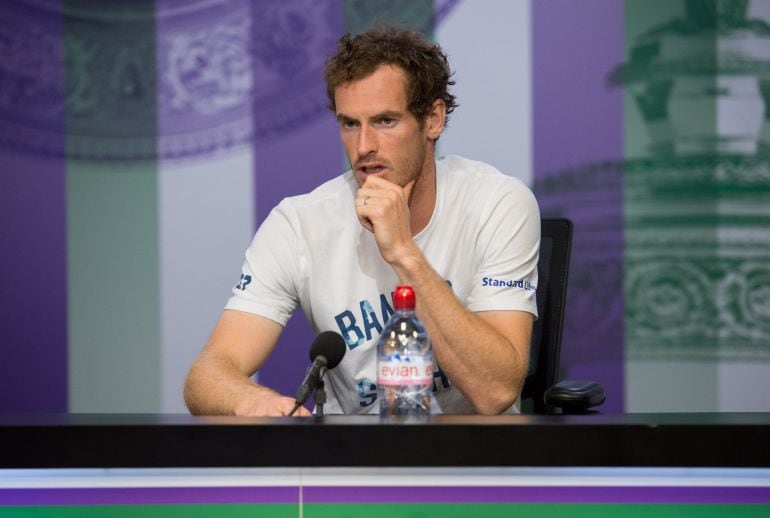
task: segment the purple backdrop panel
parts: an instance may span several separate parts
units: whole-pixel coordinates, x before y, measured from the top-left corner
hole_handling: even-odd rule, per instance
[[[3,41],[0,45],[0,76],[3,86],[0,90],[0,161],[3,179],[0,195],[0,316],[4,335],[0,365],[0,412],[67,412],[67,402],[66,197],[63,121],[64,92],[63,45],[60,7],[49,1],[44,7],[10,4],[0,6],[0,17],[3,21]]]
[[[342,172],[342,160],[343,154],[339,141],[337,125],[331,115],[323,114],[323,119],[308,127],[300,129],[278,141],[258,149],[256,156],[256,189],[258,221],[262,221],[273,207],[278,204],[283,197],[308,192],[325,181]],[[285,394],[293,395],[303,378],[304,371],[308,364],[308,350],[315,336],[299,308],[284,330],[279,343],[260,373],[260,382]]]
[[[533,121],[535,193],[540,203],[543,216],[567,216],[575,223],[562,357],[562,377],[596,379],[607,388],[608,399],[602,408],[605,412],[622,412],[624,399],[623,356],[623,210],[622,168],[617,166],[623,155],[623,93],[606,85],[607,74],[623,60],[623,3],[615,0],[555,0],[547,2],[533,2]]]
[[[44,488],[0,489],[0,506],[15,505],[57,506],[62,505],[142,505],[165,504],[232,504],[245,503],[278,504],[299,502],[299,487],[287,486],[285,487],[162,487],[140,488]]]
[[[253,106],[254,123],[256,220],[258,225],[284,197],[308,192],[343,171],[343,155],[336,122],[326,107],[327,101],[322,75],[322,68],[327,55],[332,52],[343,29],[342,7],[339,0],[303,0],[289,3],[269,2],[253,2],[252,7],[254,42],[254,68],[255,94]],[[285,394],[293,394],[301,381],[308,362],[307,354],[314,335],[298,310],[284,330],[278,345],[260,373],[260,382]]]
[[[766,487],[608,487],[592,486],[582,487],[566,486],[562,487],[552,486],[476,486],[454,487],[450,486],[426,487],[342,487],[338,486],[324,487],[303,487],[303,499],[305,503],[503,503],[664,503],[753,504],[770,503],[770,488]]]
[[[622,92],[605,84],[608,74],[624,60],[623,3],[616,0],[553,0],[546,2],[532,2],[533,71],[535,172],[539,175],[552,174],[568,167],[623,158],[623,103]]]

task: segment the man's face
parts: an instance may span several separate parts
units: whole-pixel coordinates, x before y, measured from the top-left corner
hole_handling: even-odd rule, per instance
[[[422,124],[407,110],[406,85],[406,73],[399,67],[384,64],[368,77],[339,86],[335,91],[335,101],[342,142],[359,187],[363,185],[369,175],[376,175],[402,186],[419,177],[425,165],[428,148],[431,144],[426,124]]]

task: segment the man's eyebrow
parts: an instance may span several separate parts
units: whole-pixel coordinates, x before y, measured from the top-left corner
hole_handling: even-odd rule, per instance
[[[386,119],[395,119],[401,117],[402,113],[398,111],[390,110],[385,111],[377,114],[372,117],[373,120]]]
[[[340,122],[356,122],[356,119],[353,118],[342,113],[337,113],[336,115],[336,119]]]
[[[398,111],[392,110],[386,110],[370,117],[370,120],[392,119],[396,119],[401,117],[403,113]],[[358,119],[344,114],[345,113],[336,113],[336,119],[340,122],[358,122]]]

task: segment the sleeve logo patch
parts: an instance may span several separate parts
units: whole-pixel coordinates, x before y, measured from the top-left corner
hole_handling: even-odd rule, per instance
[[[242,274],[239,283],[234,287],[237,289],[242,290],[240,291],[245,291],[247,286],[251,283],[252,279],[251,275]]]
[[[503,287],[507,287],[524,289],[526,291],[535,291],[538,287],[529,282],[521,279],[517,280],[513,280],[497,279],[489,277],[482,277],[482,286]]]

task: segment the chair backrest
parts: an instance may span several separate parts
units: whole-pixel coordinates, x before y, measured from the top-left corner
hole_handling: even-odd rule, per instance
[[[541,224],[541,241],[538,268],[537,304],[539,319],[534,323],[528,374],[522,392],[523,412],[543,413],[547,410],[543,401],[543,394],[549,387],[559,381],[559,370],[563,321],[570,259],[573,225],[569,219],[542,219]]]

